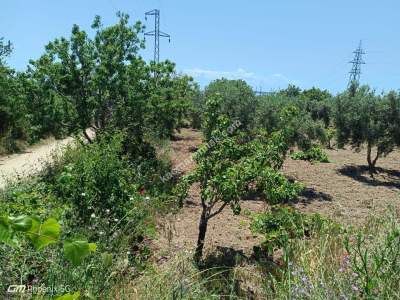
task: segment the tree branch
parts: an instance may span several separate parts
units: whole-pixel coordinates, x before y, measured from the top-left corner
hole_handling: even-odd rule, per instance
[[[216,211],[208,216],[208,219],[210,219],[218,214],[222,212],[222,211],[226,206],[228,203],[226,202],[224,202],[220,208]]]

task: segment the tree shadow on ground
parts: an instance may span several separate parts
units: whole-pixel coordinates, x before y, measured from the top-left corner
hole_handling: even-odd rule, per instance
[[[391,188],[395,188],[400,189],[400,171],[391,169],[387,169],[379,167],[376,168],[378,174],[372,178],[369,173],[369,169],[368,166],[361,165],[355,166],[357,165],[348,165],[341,168],[337,171],[339,174],[347,176],[355,180],[371,186],[379,186]]]
[[[261,256],[254,253],[250,256],[246,256],[242,250],[237,250],[230,247],[224,247],[218,246],[215,250],[205,256],[200,266],[202,277],[205,280],[208,290],[211,290],[220,295],[224,295],[226,296],[220,299],[230,299],[234,298],[247,299],[254,299],[254,292],[251,287],[247,286],[243,282],[237,275],[235,272],[235,267],[256,266],[265,273],[275,273],[278,267],[271,257],[261,255]]]
[[[299,203],[299,202],[303,203],[308,204],[314,201],[318,201],[322,202],[329,201],[329,202],[333,200],[333,198],[330,194],[319,191],[318,191],[314,188],[305,187],[303,190],[299,195],[298,199],[289,199],[284,203],[290,204]],[[244,201],[256,201],[263,202],[264,200],[263,196],[259,193],[253,191],[248,193],[241,199]]]
[[[329,194],[322,192],[318,191],[314,188],[309,188],[307,187],[300,193],[298,202],[309,203],[310,203],[313,201],[332,201],[333,199],[333,197]]]
[[[300,193],[298,198],[297,199],[293,199],[288,201],[289,204],[299,203],[310,204],[310,203],[315,201],[324,202],[328,201],[329,202],[333,200],[333,197],[329,194],[324,192],[318,191],[315,188],[311,187],[305,187]],[[289,176],[288,179],[292,184],[296,181],[295,178]]]

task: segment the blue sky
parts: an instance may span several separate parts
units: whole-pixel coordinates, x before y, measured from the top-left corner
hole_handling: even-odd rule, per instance
[[[178,71],[192,75],[203,86],[211,80],[221,77],[245,79],[251,85],[267,91],[285,87],[290,82],[305,88],[316,86],[336,92],[346,88],[350,67],[349,62],[358,43],[362,38],[366,53],[361,81],[379,90],[400,89],[400,53],[399,22],[400,2],[395,0],[330,0],[283,0],[279,1],[255,0],[212,0],[193,1],[175,0],[51,0],[2,0],[0,6],[0,34],[14,43],[14,52],[8,63],[19,70],[24,70],[30,58],[38,58],[43,52],[44,44],[57,37],[68,36],[74,22],[89,31],[94,15],[101,15],[104,23],[110,24],[116,21],[115,13],[119,10],[131,15],[132,20],[144,20],[144,13],[154,8],[161,9],[161,29],[173,37],[170,45],[166,39],[161,42],[161,59],[169,59],[176,62]],[[153,44],[149,39],[146,50],[141,53],[146,60],[151,59]],[[146,22],[149,30],[152,26],[152,19]]]

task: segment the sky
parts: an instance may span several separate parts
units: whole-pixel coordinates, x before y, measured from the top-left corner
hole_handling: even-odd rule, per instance
[[[144,12],[157,8],[161,10],[161,30],[171,35],[171,44],[166,38],[161,41],[160,58],[175,61],[178,71],[193,76],[203,87],[212,80],[223,77],[230,79],[244,79],[255,89],[269,91],[284,88],[290,83],[305,88],[318,87],[336,93],[346,88],[354,50],[361,39],[366,53],[364,57],[366,64],[362,66],[361,83],[368,84],[379,92],[400,88],[400,52],[399,23],[400,1],[396,0],[274,0],[205,0],[199,1],[165,0],[0,0],[0,36],[12,41],[15,50],[8,60],[9,65],[21,71],[25,69],[30,59],[37,59],[44,51],[44,46],[50,41],[60,36],[69,37],[73,23],[88,31],[95,15],[100,15],[105,26],[117,22],[116,12],[121,11],[130,14],[132,22],[140,20],[152,31],[155,19],[144,20]],[[153,41],[148,38],[145,49],[140,53],[148,62],[153,56]]]

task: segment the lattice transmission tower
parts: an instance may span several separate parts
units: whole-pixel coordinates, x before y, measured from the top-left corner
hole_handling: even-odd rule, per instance
[[[363,55],[367,53],[363,51],[362,42],[361,40],[358,47],[353,53],[355,55],[353,60],[348,63],[352,64],[352,68],[350,72],[349,71],[350,75],[348,86],[349,87],[353,84],[359,85],[360,78],[361,74],[361,65],[365,64],[365,62],[363,59]]]
[[[160,48],[160,37],[168,38],[170,43],[170,35],[161,31],[160,30],[160,10],[156,9],[150,11],[145,13],[145,19],[147,22],[147,16],[154,16],[155,20],[155,23],[154,30],[145,33],[145,36],[154,36],[154,61],[159,64]]]

